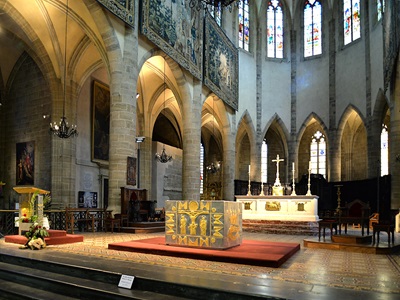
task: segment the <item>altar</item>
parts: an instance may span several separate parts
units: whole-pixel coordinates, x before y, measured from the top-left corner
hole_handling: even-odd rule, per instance
[[[289,195],[277,196],[273,195],[267,196],[251,196],[239,195],[234,198],[236,198],[236,202],[241,203],[242,209],[242,218],[252,220],[268,220],[291,221],[309,221],[314,222],[319,220],[318,211],[318,196],[314,195],[305,195],[293,196]]]

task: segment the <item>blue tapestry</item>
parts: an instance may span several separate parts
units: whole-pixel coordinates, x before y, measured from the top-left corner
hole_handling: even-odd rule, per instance
[[[132,27],[134,27],[134,9],[135,1],[133,0],[97,0],[100,4],[104,6],[104,7],[123,21]]]

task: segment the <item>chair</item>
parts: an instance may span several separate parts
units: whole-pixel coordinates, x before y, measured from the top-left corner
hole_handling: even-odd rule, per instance
[[[121,228],[121,219],[114,218],[111,211],[107,211],[106,213],[106,217],[104,220],[104,228],[106,233],[109,226],[111,229],[112,234],[114,230],[114,227],[117,227],[119,232]]]
[[[372,230],[373,227],[373,224],[378,224],[379,222],[379,213],[373,213],[369,218],[369,226]]]
[[[116,219],[120,219],[120,222],[121,226],[125,226],[128,227],[128,215],[126,214],[115,214],[114,217]]]

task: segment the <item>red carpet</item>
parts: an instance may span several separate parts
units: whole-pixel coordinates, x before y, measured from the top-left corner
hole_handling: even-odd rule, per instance
[[[300,249],[300,244],[293,243],[269,242],[250,240],[244,240],[240,246],[235,247],[224,250],[214,250],[175,246],[165,245],[165,237],[157,237],[148,239],[136,240],[128,242],[113,243],[108,245],[109,249],[124,251],[136,252],[160,255],[198,259],[213,261],[226,262],[242,264],[271,267],[279,267]]]
[[[81,235],[76,235],[68,234],[64,231],[60,230],[48,230],[49,234],[49,237],[44,238],[47,245],[55,245],[73,243],[79,242],[83,242],[83,236]],[[21,235],[8,235],[4,237],[6,243],[14,243],[23,245],[26,243],[27,239],[25,236]]]

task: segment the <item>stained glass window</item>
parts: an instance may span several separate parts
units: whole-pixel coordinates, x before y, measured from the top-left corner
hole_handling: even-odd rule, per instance
[[[315,0],[305,1],[304,12],[304,56],[307,57],[315,55],[318,55],[322,53],[322,8],[320,2]]]
[[[311,173],[316,174],[320,174],[326,177],[326,147],[325,136],[319,131],[318,131],[312,136],[312,140],[310,146],[310,155],[311,169]]]
[[[380,21],[382,19],[385,7],[385,0],[376,0],[377,4],[377,21]]]
[[[281,1],[277,0],[268,1],[267,18],[267,56],[273,58],[283,58],[283,11]]]
[[[380,137],[381,143],[381,176],[388,175],[389,173],[388,167],[389,165],[389,154],[388,135],[387,125],[382,125],[381,138]]]
[[[360,38],[361,36],[360,10],[360,0],[343,0],[343,5],[344,27],[344,44],[346,45]]]
[[[266,141],[265,140],[262,142],[261,151],[261,181],[262,183],[266,183],[267,181],[267,159],[268,149]]]
[[[209,11],[211,15],[219,26],[221,26],[222,14],[221,4],[219,1],[218,6],[208,5],[208,11]]]
[[[239,36],[239,47],[247,51],[249,51],[249,47],[250,39],[249,40],[250,33],[249,28],[250,30],[249,23],[250,25],[249,14],[249,7],[248,0],[241,0],[239,3],[238,16],[238,20],[239,28],[238,32]]]

